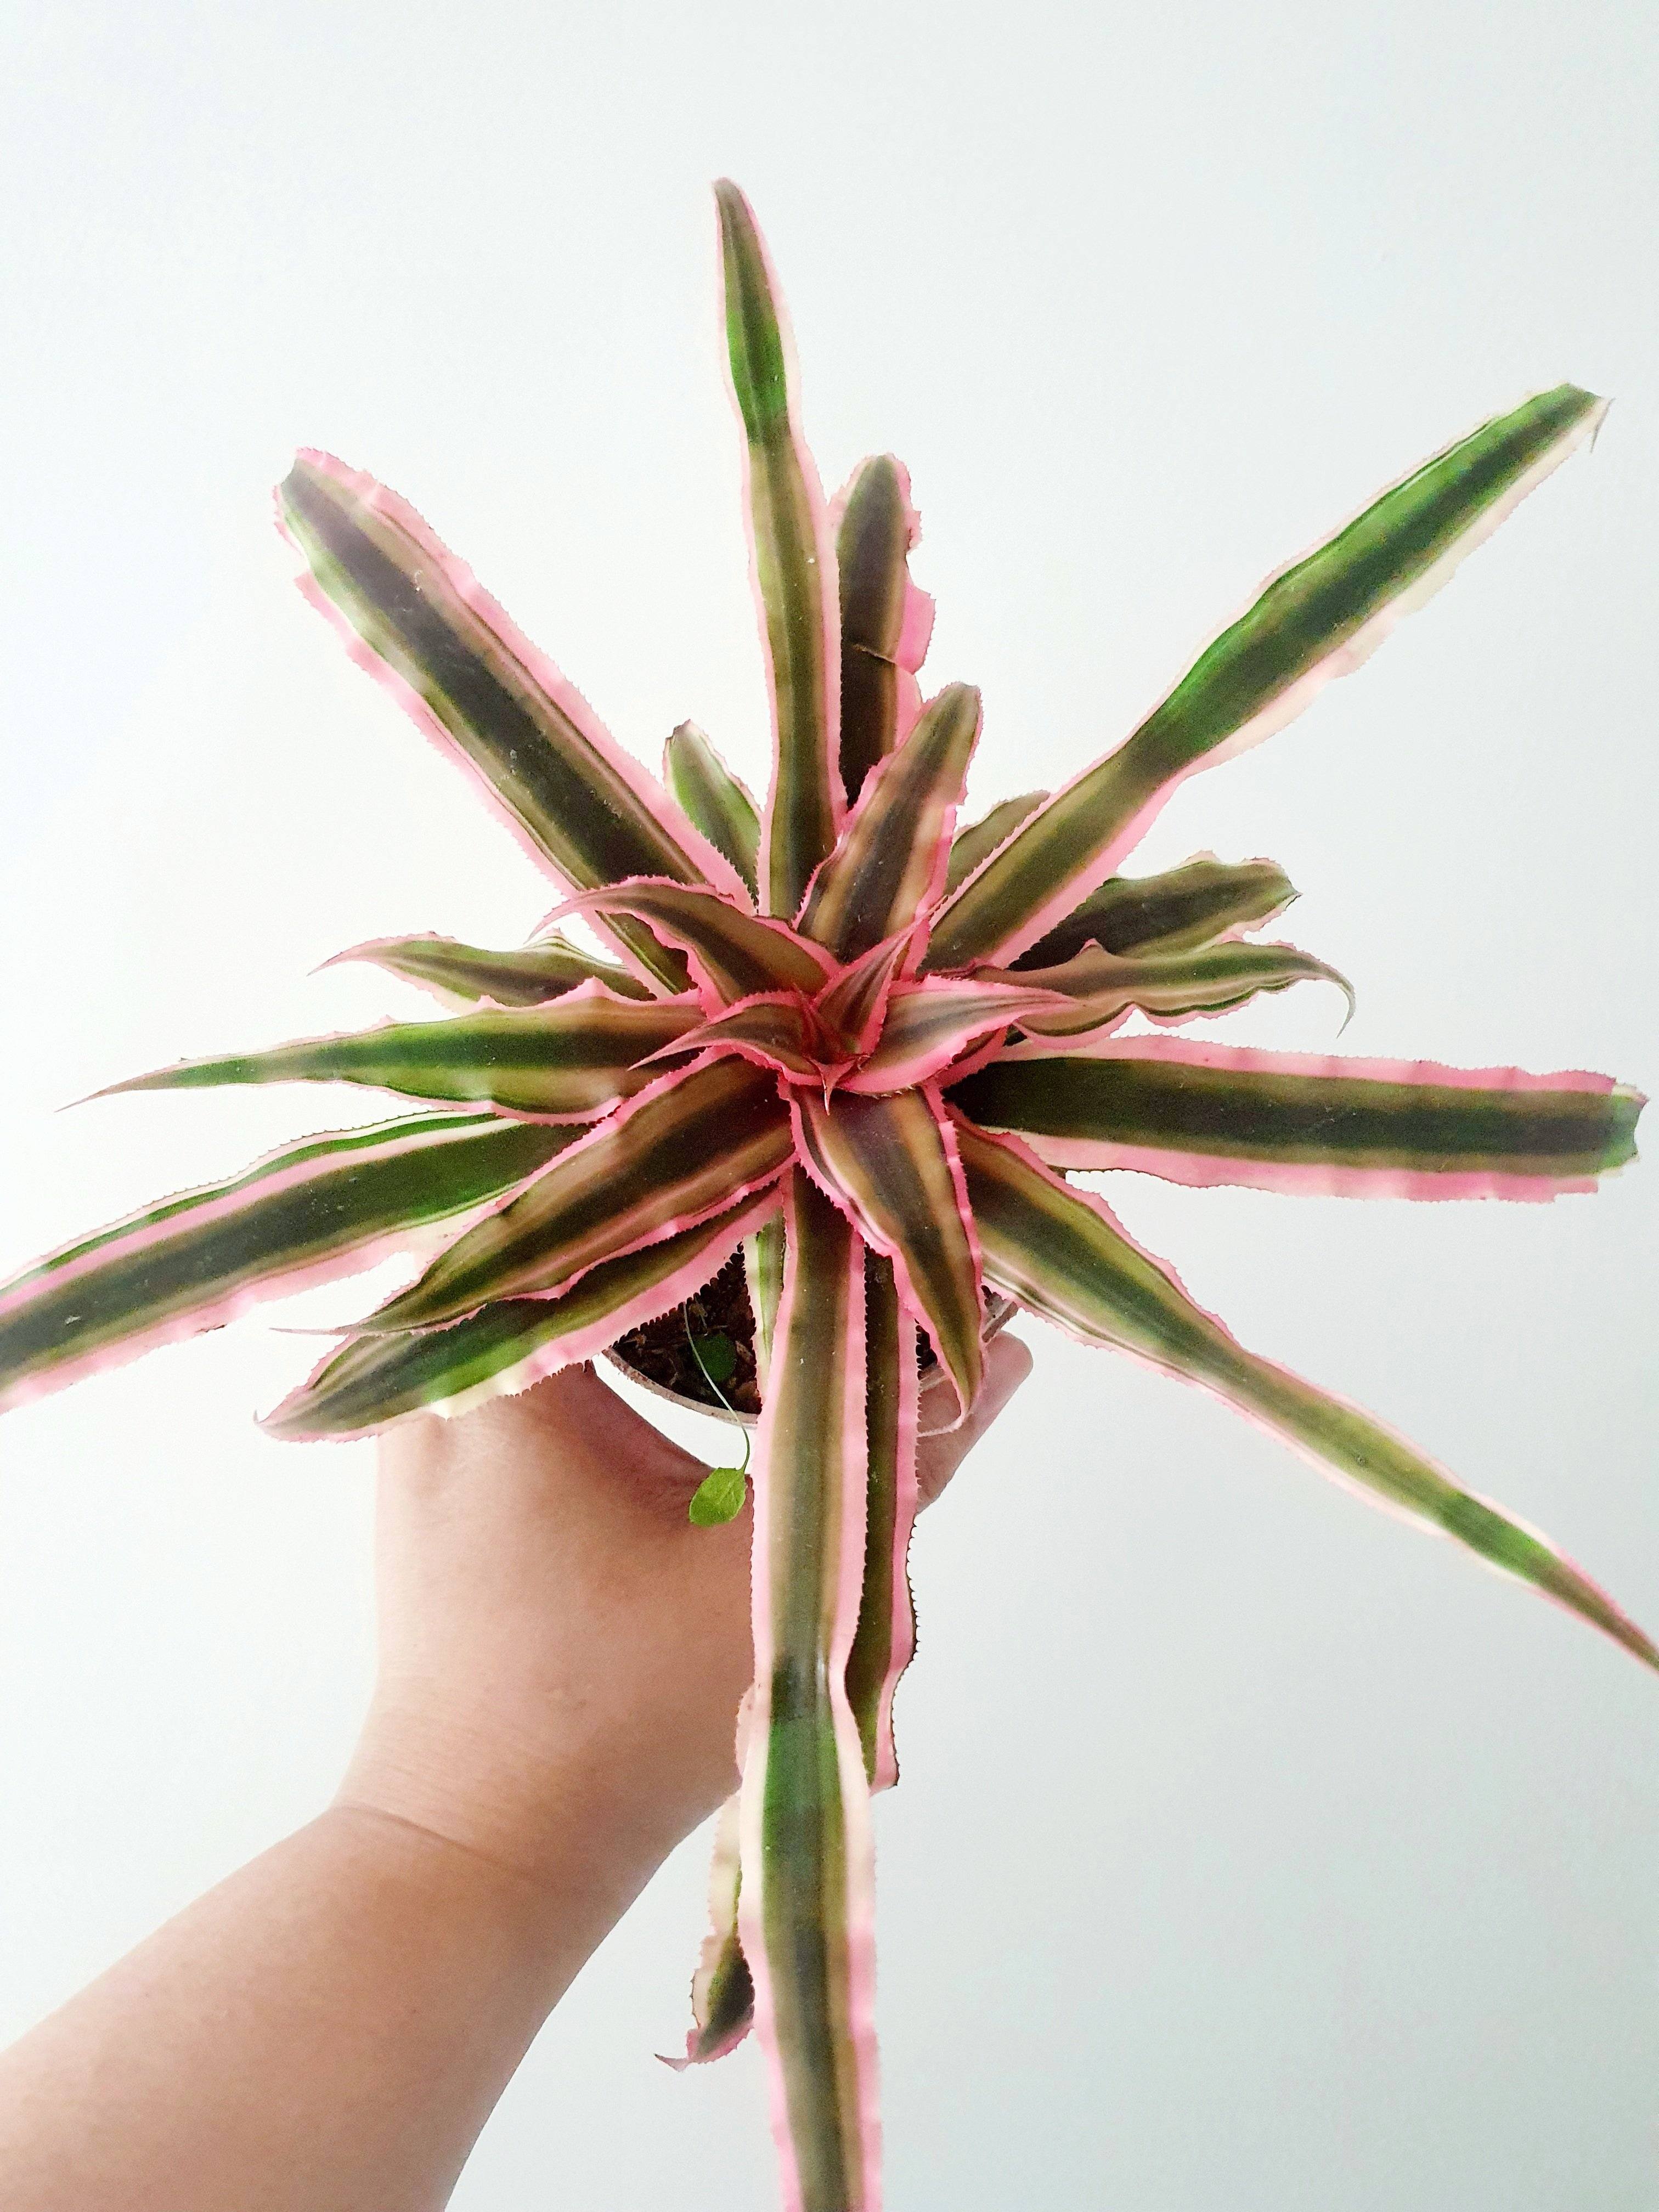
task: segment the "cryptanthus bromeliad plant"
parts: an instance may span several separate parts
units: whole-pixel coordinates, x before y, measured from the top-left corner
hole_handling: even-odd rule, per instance
[[[428,987],[457,1014],[172,1067],[118,1089],[325,1079],[405,1093],[439,1109],[307,1140],[50,1256],[0,1292],[0,1393],[12,1403],[457,1222],[447,1249],[340,1344],[266,1421],[283,1438],[356,1437],[427,1407],[453,1411],[594,1354],[745,1255],[764,1400],[753,1467],[755,1680],[741,1723],[742,1787],[719,1825],[713,1929],[695,1983],[690,2059],[713,2058],[755,2026],[768,2054],[786,2200],[793,2212],[877,2212],[878,2191],[868,1793],[896,1780],[891,1698],[914,1640],[907,1572],[925,1339],[947,1419],[980,1389],[988,1294],[1211,1389],[1322,1466],[1547,1592],[1654,1666],[1656,1646],[1563,1555],[1366,1416],[1245,1350],[1070,1172],[1131,1168],[1184,1182],[1417,1197],[1542,1197],[1583,1189],[1632,1156],[1639,1097],[1604,1078],[1280,1055],[1121,1032],[1134,1012],[1165,1027],[1334,972],[1291,946],[1244,940],[1294,896],[1273,864],[1200,857],[1162,875],[1123,877],[1118,868],[1176,783],[1273,730],[1350,668],[1598,423],[1604,403],[1568,385],[1540,394],[1446,448],[1268,585],[1122,743],[1056,793],[1029,793],[956,830],[981,707],[964,684],[921,699],[932,605],[908,574],[917,524],[898,464],[876,457],[827,505],[799,432],[789,349],[763,246],[743,197],[717,187],[731,374],[744,435],[754,573],[772,696],[774,775],[762,808],[689,723],[668,740],[665,790],[617,748],[586,703],[403,501],[337,459],[307,452],[279,490],[279,520],[307,563],[301,586],[431,738],[470,773],[562,892],[556,911],[523,948],[495,952],[430,935],[378,940],[351,953]],[[617,957],[591,957],[550,924],[582,916]]]

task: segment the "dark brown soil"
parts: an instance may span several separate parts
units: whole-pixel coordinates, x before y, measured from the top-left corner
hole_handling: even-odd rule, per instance
[[[753,1319],[741,1250],[695,1295],[680,1306],[617,1339],[611,1349],[635,1374],[695,1403],[721,1410],[728,1407],[745,1415],[757,1416],[762,1407],[757,1381]],[[918,1368],[924,1375],[937,1364],[933,1346],[924,1332],[919,1334]],[[727,1346],[733,1362],[728,1380],[724,1372]],[[703,1367],[704,1358],[720,1384],[716,1390]],[[702,1349],[702,1359],[693,1347],[694,1340]]]
[[[755,1416],[761,1408],[756,1376],[753,1318],[746,1286],[742,1251],[738,1252],[710,1281],[683,1305],[619,1338],[612,1348],[617,1356],[642,1377],[696,1403],[720,1409],[722,1395],[737,1412]],[[716,1375],[725,1364],[720,1352],[728,1344],[736,1358],[731,1376],[715,1391],[692,1348],[693,1338],[708,1345],[704,1355]]]

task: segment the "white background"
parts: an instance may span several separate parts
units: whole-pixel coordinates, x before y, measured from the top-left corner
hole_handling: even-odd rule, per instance
[[[5,346],[0,1266],[379,1101],[303,1091],[58,1104],[158,1060],[343,1026],[426,1004],[372,971],[306,971],[363,936],[425,927],[514,943],[550,902],[529,866],[291,592],[266,501],[295,443],[323,443],[406,493],[644,757],[689,713],[758,781],[765,727],[715,320],[710,178],[729,171],[754,197],[788,290],[825,478],[889,445],[912,466],[940,617],[927,675],[986,689],[975,802],[1060,778],[1120,736],[1260,576],[1471,422],[1565,374],[1620,399],[1604,431],[1358,676],[1251,757],[1185,787],[1136,863],[1270,853],[1304,890],[1286,930],[1358,984],[1345,1049],[1654,1078],[1653,677],[1659,398],[1653,265],[1659,36],[1644,0],[1066,8],[40,4],[11,3],[1,82]],[[1639,2212],[1655,2203],[1659,1683],[1547,1602],[1335,1492],[1219,1407],[1036,1328],[1037,1376],[916,1541],[922,1652],[900,1701],[904,1786],[881,1810],[881,2009],[895,2206],[1109,2205],[1118,2212]],[[251,1428],[313,1352],[251,1322],[11,1417],[0,1469],[0,2029],[18,2031],[207,1884],[312,1813],[332,1788],[368,1687],[368,1449],[278,1447]],[[1251,1344],[1367,1404],[1565,1544],[1652,1627],[1659,1618],[1652,1473],[1655,1181],[1638,1167],[1589,1200],[1462,1209],[1187,1191],[1121,1177],[1114,1202]],[[703,1840],[678,1854],[561,2007],[490,2125],[454,2201],[469,2212],[766,2207],[774,2191],[755,2053],[676,2081],[650,2056],[676,2044],[702,1912]],[[1233,1039],[1324,1049],[1340,1015],[1334,993],[1308,988],[1228,1023]],[[360,1311],[374,1285],[337,1286],[299,1319]]]

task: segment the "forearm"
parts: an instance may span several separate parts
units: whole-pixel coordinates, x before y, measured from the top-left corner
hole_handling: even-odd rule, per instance
[[[444,2204],[482,2124],[547,2014],[632,1894],[615,1866],[581,1857],[536,1880],[388,1814],[338,1805],[205,1895],[0,2058],[0,2194],[9,2212],[423,2212]]]

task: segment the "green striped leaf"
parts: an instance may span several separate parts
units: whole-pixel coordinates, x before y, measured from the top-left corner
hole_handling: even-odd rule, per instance
[[[688,953],[698,988],[725,1006],[766,991],[791,990],[816,994],[830,977],[834,964],[827,954],[794,933],[787,923],[756,916],[706,890],[665,884],[639,883],[609,887],[583,895],[559,910],[635,915],[649,921],[663,937]]]
[[[356,659],[380,678],[437,744],[477,775],[523,845],[576,889],[647,875],[738,890],[736,873],[684,819],[641,766],[621,751],[578,692],[518,630],[410,507],[372,478],[321,453],[302,452],[278,492],[278,520],[310,567],[302,588],[343,629]],[[672,991],[684,988],[683,969],[644,931],[625,922],[618,927],[635,957]]]
[[[1212,854],[1203,854],[1170,871],[1144,878],[1112,878],[1012,964],[1019,970],[1059,965],[1092,943],[1119,955],[1188,952],[1243,930],[1257,928],[1282,912],[1298,896],[1278,864],[1264,860],[1224,865]]]
[[[708,1888],[710,1932],[704,1941],[690,1990],[694,2027],[688,2034],[685,2057],[665,2062],[678,2070],[721,2057],[744,2039],[754,2021],[754,1982],[743,1952],[738,1923],[741,1883],[740,1851],[740,1796],[734,1794],[721,1808],[716,1820]]]
[[[1130,1241],[1100,1200],[1070,1189],[1021,1149],[963,1128],[959,1132],[963,1161],[981,1241],[987,1279],[1025,1305],[1082,1340],[1124,1350],[1215,1392],[1321,1466],[1421,1523],[1452,1536],[1492,1564],[1545,1591],[1650,1665],[1659,1668],[1659,1650],[1583,1573],[1546,1540],[1455,1484],[1444,1472],[1370,1417],[1243,1349],[1218,1322],[1194,1304],[1170,1271]]]
[[[615,995],[648,1000],[655,994],[620,966],[592,957],[556,933],[526,946],[501,951],[477,947],[432,933],[372,940],[344,951],[320,964],[325,968],[356,961],[367,962],[427,989],[447,1006],[468,1006],[485,1000],[504,1007],[538,1006],[568,994],[586,981],[598,981]]]
[[[561,1290],[590,1267],[696,1223],[775,1178],[792,1156],[792,1131],[773,1075],[735,1057],[700,1065],[659,1081],[583,1136],[550,1171],[530,1183],[514,1201],[488,1215],[442,1253],[417,1283],[373,1315],[368,1327],[381,1330],[430,1328],[473,1311],[487,1302]]]
[[[945,879],[945,890],[953,891],[1051,795],[1045,790],[1024,794],[1000,802],[976,821],[958,831],[952,841]]]
[[[867,1243],[895,1264],[903,1298],[932,1337],[941,1365],[951,1378],[963,1413],[977,1395],[983,1373],[982,1310],[977,1251],[955,1148],[954,1131],[930,1092],[918,1089],[882,1097],[836,1093],[828,1100],[802,1089],[793,1100],[799,1157],[825,1190],[848,1211]]]
[[[507,1112],[558,1119],[590,1119],[656,1079],[656,1072],[635,1064],[672,1046],[698,1025],[702,1011],[695,1000],[642,1002],[617,998],[590,981],[545,1006],[482,1012],[418,1024],[386,1024],[368,1031],[301,1041],[257,1054],[184,1062],[112,1085],[100,1097],[134,1091],[305,1080],[353,1082],[432,1100],[492,1103]]]
[[[921,705],[914,672],[921,664],[932,625],[933,603],[909,581],[907,558],[920,533],[906,471],[891,455],[879,455],[862,462],[840,498],[836,543],[841,625],[841,774],[848,805],[857,800],[867,775],[906,734]]]
[[[1050,1164],[1075,1168],[1133,1166],[1174,1181],[1351,1195],[1542,1198],[1591,1187],[1592,1179],[1632,1158],[1641,1096],[1591,1074],[1528,1075],[1514,1069],[1463,1071],[1433,1065],[1272,1054],[1135,1038],[1083,1056],[1007,1058],[953,1087],[951,1102],[982,1126],[1024,1133]]]
[[[237,1177],[175,1197],[52,1255],[0,1291],[0,1406],[20,1404],[155,1346],[220,1326],[252,1304],[370,1265],[435,1222],[472,1210],[535,1173],[581,1133],[580,1130],[477,1115],[424,1116],[313,1138],[271,1154]]]
[[[595,1356],[620,1336],[682,1304],[718,1271],[776,1200],[763,1196],[632,1253],[592,1267],[561,1296],[498,1300],[444,1328],[358,1336],[329,1355],[261,1424],[268,1432],[284,1440],[346,1439],[364,1435],[412,1413],[435,1409],[454,1416],[493,1396],[522,1390],[547,1373]]]
[[[1044,1040],[1084,1037],[1118,1021],[1133,1008],[1157,1021],[1169,1022],[1235,1009],[1258,994],[1281,991],[1300,981],[1329,981],[1344,992],[1351,1017],[1354,1003],[1352,988],[1337,970],[1291,946],[1228,942],[1194,952],[1120,958],[1091,945],[1054,969],[976,969],[975,979],[1050,990],[1072,1005],[1037,1010],[1020,1017],[1021,1028]]]
[[[802,928],[846,960],[854,959],[906,927],[936,898],[942,882],[948,837],[980,730],[980,694],[971,686],[953,684],[930,702],[902,745],[884,758],[872,775],[833,854],[817,873],[803,914]]]
[[[751,210],[734,184],[717,183],[729,369],[747,446],[749,520],[772,697],[775,743],[774,772],[760,831],[759,895],[763,911],[793,920],[814,871],[836,842],[842,811],[838,773],[839,633],[835,550],[817,472],[798,428],[787,338],[765,251]]]
[[[746,1240],[744,1249],[745,1282],[755,1323],[757,1387],[764,1393],[770,1359],[775,1321],[781,1293],[785,1259],[785,1231],[781,1213]]]
[[[1115,868],[1180,779],[1263,738],[1301,711],[1324,682],[1359,665],[1402,614],[1422,603],[1526,494],[1594,431],[1607,403],[1565,384],[1483,425],[1395,486],[1324,544],[1271,580],[1250,609],[1221,634],[1129,739],[1057,794],[956,893],[936,923],[928,964],[947,969],[996,956],[1006,963],[1044,936]]]
[[[756,890],[760,817],[751,793],[726,766],[702,730],[688,720],[672,732],[665,749],[665,781],[690,820],[732,864],[752,895]]]
[[[847,1693],[859,1732],[866,1774],[872,1791],[893,1786],[898,1778],[891,1710],[897,1683],[915,1652],[915,1618],[907,1567],[909,1540],[917,1509],[918,1367],[915,1326],[902,1305],[892,1264],[871,1252],[866,1261],[866,1402],[867,1469],[864,1571],[857,1628],[846,1670]]]
[[[757,2027],[769,2063],[786,2202],[808,2212],[878,2212],[872,1936],[873,1874],[866,1778],[843,1678],[856,1622],[863,1545],[866,1431],[862,1247],[840,1211],[798,1174],[787,1198],[787,1264],[772,1374],[755,1450],[754,1640],[757,1676],[744,1763],[739,1923],[742,1947],[757,1984]]]

